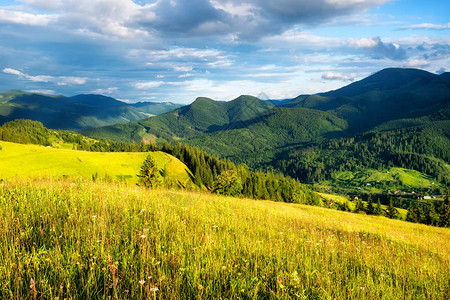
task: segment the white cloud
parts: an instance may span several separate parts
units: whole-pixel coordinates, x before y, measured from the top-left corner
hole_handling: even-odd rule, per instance
[[[1,71],[4,73],[18,76],[19,77],[35,82],[50,82],[55,83],[58,85],[82,85],[86,83],[87,79],[88,78],[79,77],[75,77],[61,76],[57,77],[46,75],[31,75],[27,74],[15,69],[9,68],[5,68]]]
[[[425,68],[429,66],[430,64],[427,60],[419,59],[411,59],[407,61],[403,66],[407,68]]]
[[[57,16],[40,14],[33,14],[25,12],[9,10],[4,9],[0,9],[0,23],[10,23],[26,25],[37,26],[46,26],[52,22],[57,21]]]
[[[98,94],[103,95],[108,94],[112,94],[118,91],[118,88],[116,87],[108,87],[110,88],[102,89],[96,89],[88,93],[93,94]]]
[[[355,73],[346,74],[333,72],[326,72],[320,77],[324,80],[329,80],[348,81],[354,81],[357,76]]]
[[[32,89],[34,90],[29,90],[26,92],[35,93],[49,95],[55,95],[58,93],[53,90],[41,89]]]
[[[372,38],[350,39],[349,41],[350,45],[360,48],[368,49],[372,54],[374,58],[387,58],[395,60],[401,60],[406,58],[406,52],[399,44],[395,43],[386,43],[382,41],[380,37],[370,37]]]
[[[165,83],[162,81],[147,81],[145,82],[138,82],[134,84],[134,87],[138,89],[150,89],[159,87]]]
[[[193,70],[193,68],[189,66],[174,66],[173,69],[175,72],[189,72]]]
[[[450,23],[444,24],[439,24],[425,23],[421,23],[423,24],[419,24],[407,26],[402,27],[402,29],[417,29],[434,30],[443,30],[450,29]]]

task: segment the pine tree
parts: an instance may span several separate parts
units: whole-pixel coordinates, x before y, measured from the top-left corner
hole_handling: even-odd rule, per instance
[[[367,202],[366,208],[365,210],[368,215],[373,215],[375,210],[375,207],[374,207],[371,195],[370,194]]]
[[[428,200],[425,206],[424,213],[424,220],[425,224],[430,225],[436,225],[438,222],[438,216],[435,210],[435,207],[433,202]]]
[[[444,202],[442,206],[441,207],[439,219],[439,225],[443,227],[450,227],[450,188],[446,188],[446,190],[444,198]]]
[[[138,185],[143,186],[149,188],[154,188],[160,185],[161,183],[160,174],[157,168],[156,163],[152,156],[148,155],[143,164],[141,167],[140,172],[137,176],[140,178],[139,181]]]
[[[375,207],[374,211],[374,215],[380,216],[383,215],[383,210],[382,210],[380,201],[378,198],[377,205]]]
[[[389,201],[389,206],[385,209],[386,215],[387,217],[393,219],[397,219],[399,216],[398,210],[394,207],[393,202],[392,196]]]
[[[420,221],[420,211],[417,203],[411,203],[409,207],[407,212],[406,221],[417,223],[421,222]]]
[[[361,199],[359,198],[358,197],[354,211],[356,213],[365,212],[364,204],[363,203]]]

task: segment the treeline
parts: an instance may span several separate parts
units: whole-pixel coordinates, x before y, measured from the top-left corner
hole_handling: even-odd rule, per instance
[[[17,143],[28,144],[37,144],[46,146],[50,145],[50,144],[47,138],[49,135],[50,130],[44,127],[44,125],[40,122],[29,120],[18,119],[4,124],[0,127],[0,140]]]
[[[299,149],[289,149],[277,155],[275,159],[269,164],[284,173],[308,183],[318,182],[331,179],[337,172],[348,171],[354,172],[366,168],[371,168],[379,170],[394,166],[417,170],[432,176],[439,182],[447,186],[450,182],[450,173],[443,162],[448,164],[450,160],[450,122],[444,122],[423,128],[398,129],[386,132],[374,132],[350,138],[341,138],[314,143]]]
[[[160,148],[153,146],[157,149],[170,154],[181,160],[193,173],[193,182],[199,186],[216,193],[238,197],[240,196],[252,198],[315,205],[321,205],[320,198],[308,188],[295,179],[271,172],[252,171],[244,164],[236,165],[228,160],[220,159],[196,148],[179,143],[175,144],[164,143]]]
[[[448,187],[445,194],[443,203],[439,206],[435,206],[435,202],[429,200],[425,202],[421,201],[416,201],[411,203],[407,213],[406,221],[423,224],[437,226],[446,227],[450,227],[450,190]]]
[[[447,187],[445,194],[443,203],[438,206],[436,201],[426,200],[428,201],[412,201],[409,206],[405,220],[409,222],[426,224],[427,225],[445,227],[450,227],[450,189]],[[389,204],[383,209],[379,198],[376,205],[369,194],[367,200],[363,203],[362,198],[358,198],[355,203],[355,208],[351,209],[348,202],[336,202],[330,201],[325,205],[331,208],[343,211],[379,216],[384,216],[393,219],[402,219],[398,210],[394,204],[392,196],[389,200]]]
[[[0,140],[26,144],[30,143],[48,146],[55,142],[60,141],[73,144],[73,149],[97,152],[137,152],[162,151],[174,156],[184,163],[193,172],[192,180],[198,187],[216,193],[238,197],[240,196],[252,198],[315,205],[322,205],[319,196],[295,179],[271,172],[251,171],[245,164],[237,165],[228,160],[224,160],[193,147],[178,143],[174,144],[165,143],[161,145],[141,143],[141,144],[111,141],[104,139],[99,140],[87,138],[79,134],[68,131],[46,129],[41,122],[27,120],[15,120],[0,126]]]

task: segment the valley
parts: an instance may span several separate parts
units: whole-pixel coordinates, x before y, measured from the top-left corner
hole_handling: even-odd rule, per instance
[[[0,239],[0,298],[24,297],[88,299],[191,299],[196,298],[303,299],[447,299],[449,295],[450,267],[450,191],[448,187],[450,180],[450,83],[446,77],[409,69],[388,69],[335,91],[280,101],[267,101],[244,95],[227,102],[200,97],[191,104],[173,109],[159,107],[157,116],[148,117],[150,106],[142,103],[126,107],[139,107],[138,120],[111,119],[112,125],[102,126],[99,115],[83,124],[84,116],[66,106],[62,115],[53,110],[42,121],[30,112],[43,116],[40,109],[55,100],[93,107],[124,107],[114,99],[96,95],[82,95],[69,98],[12,92],[3,93],[0,109],[3,115],[14,116],[20,106],[31,119],[13,119],[0,125],[0,213],[2,225]],[[68,123],[58,123],[69,114]]]

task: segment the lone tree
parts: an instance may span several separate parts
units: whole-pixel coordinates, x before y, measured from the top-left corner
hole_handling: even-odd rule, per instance
[[[154,188],[160,185],[161,182],[160,173],[156,165],[155,161],[151,155],[148,155],[143,164],[141,167],[140,172],[137,176],[140,178],[138,184],[139,186],[143,186],[149,188]]]

